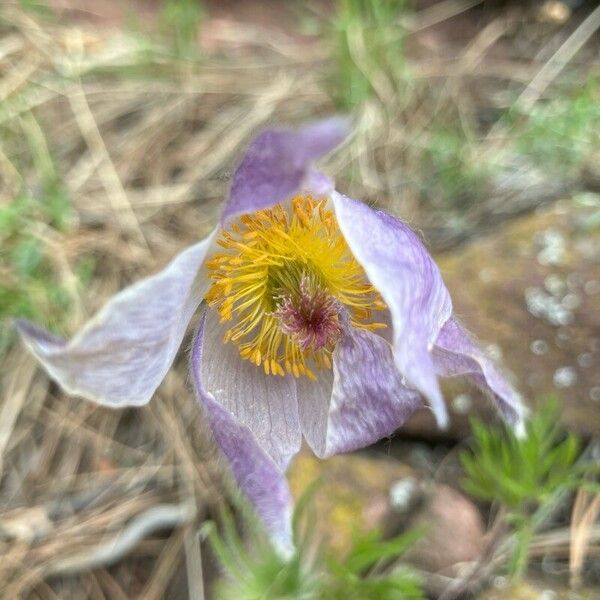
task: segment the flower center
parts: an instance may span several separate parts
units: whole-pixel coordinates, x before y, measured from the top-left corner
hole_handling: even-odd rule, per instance
[[[242,357],[263,368],[266,374],[284,375],[286,371],[297,377],[303,375],[315,380],[313,369],[331,368],[331,354],[340,337],[342,329],[341,314],[344,310],[353,326],[365,329],[377,329],[385,326],[372,321],[372,310],[386,308],[377,292],[367,281],[363,270],[351,253],[340,231],[336,220],[325,199],[316,200],[309,196],[297,196],[288,211],[281,205],[241,217],[217,242],[226,250],[215,255],[206,263],[213,283],[206,296],[208,304],[217,309],[222,323],[231,321],[232,325],[226,332],[224,341],[237,344]]]
[[[311,350],[317,351],[321,349],[334,346],[341,335],[341,327],[338,317],[339,313],[342,308],[338,301],[324,290],[311,283],[307,276],[303,276],[296,297],[289,293],[282,295],[281,300],[274,314],[279,320],[281,330],[285,335],[293,336],[303,352],[307,352]]]

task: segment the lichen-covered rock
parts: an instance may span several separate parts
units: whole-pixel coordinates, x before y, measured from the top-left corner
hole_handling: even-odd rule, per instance
[[[461,565],[478,560],[485,546],[485,530],[479,511],[472,501],[450,486],[426,481],[420,474],[404,463],[388,459],[354,454],[340,455],[324,461],[307,454],[301,454],[293,463],[289,477],[294,496],[298,498],[316,480],[322,481],[313,502],[315,520],[310,524],[334,551],[345,552],[351,547],[353,536],[357,533],[371,533],[378,530],[384,539],[414,528],[422,530],[422,536],[403,558],[407,562],[427,571],[454,574]]]
[[[384,458],[377,458],[351,454],[336,456],[326,460],[321,460],[307,453],[301,453],[294,461],[288,475],[291,489],[297,500],[314,481],[320,480],[320,486],[316,492],[312,506],[317,518],[314,524],[322,538],[336,551],[347,551],[351,546],[353,534],[379,531],[384,535],[395,532],[400,522],[405,521],[422,495],[419,475],[410,467],[400,462]]]
[[[504,225],[499,231],[437,258],[454,301],[455,312],[488,347],[489,351],[504,367],[530,406],[550,396],[558,396],[564,408],[564,421],[572,429],[584,435],[592,435],[600,430],[600,197],[589,193],[570,200],[565,200]],[[446,394],[453,417],[452,436],[466,432],[467,424],[466,416],[472,407],[481,415],[482,405],[475,391],[452,383]],[[433,421],[427,413],[421,412],[406,427],[413,433],[433,432]]]

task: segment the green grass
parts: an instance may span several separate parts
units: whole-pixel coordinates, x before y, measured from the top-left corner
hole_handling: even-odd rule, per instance
[[[481,121],[473,107],[477,102],[466,88],[458,90],[453,79],[416,77],[420,65],[407,54],[406,41],[409,31],[404,24],[411,22],[411,6],[407,1],[339,0],[330,28],[331,58],[330,96],[341,110],[359,110],[369,101],[371,110],[369,124],[394,122],[394,131],[403,133],[395,140],[412,139],[398,154],[394,167],[405,172],[404,191],[420,201],[423,207],[453,211],[461,215],[493,191],[498,174],[512,170],[519,160],[527,167],[547,172],[551,178],[576,176],[587,162],[600,152],[600,88],[598,78],[591,78],[586,84],[575,89],[567,88],[562,80],[553,85],[550,99],[541,99],[526,113],[515,104],[507,108],[489,107],[496,116],[495,123]],[[392,154],[398,150],[386,146],[385,132],[376,126],[369,136]],[[501,149],[494,147],[495,137],[487,139],[487,133],[492,125],[505,139]]]
[[[425,183],[422,194],[432,206],[446,207],[450,205],[460,208],[468,208],[471,200],[482,195],[490,181],[494,168],[489,161],[483,160],[476,154],[477,142],[467,138],[464,132],[453,124],[440,123],[433,126],[429,136],[429,140],[420,157],[422,172],[422,178]]]
[[[506,114],[506,122],[511,131],[514,147],[516,152],[538,166],[562,172],[578,167],[600,151],[600,79],[592,78],[582,88],[575,91],[564,90],[552,99],[538,102],[528,113],[522,113],[516,105]]]
[[[64,330],[70,307],[69,295],[61,281],[43,238],[54,232],[59,237],[72,231],[75,220],[71,203],[56,171],[46,139],[40,126],[32,113],[26,113],[9,126],[1,128],[4,143],[3,150],[12,150],[11,156],[23,180],[21,187],[14,197],[0,206],[0,262],[2,275],[0,282],[0,353],[4,351],[13,338],[10,320],[17,317],[32,319],[60,331]],[[73,269],[79,282],[83,283],[91,277],[95,262],[89,257],[81,257]]]
[[[353,545],[348,553],[342,557],[333,555],[328,557],[327,563],[330,575],[325,581],[320,598],[335,600],[372,600],[419,599],[424,598],[419,579],[411,571],[408,567],[397,567],[384,574],[372,573],[377,566],[383,563],[396,560],[417,541],[421,534],[419,530],[414,530],[387,541],[382,541],[376,532],[355,537]]]
[[[446,93],[436,83],[431,88],[429,82],[411,76],[416,70],[406,53],[405,40],[407,33],[402,23],[411,15],[410,3],[403,0],[392,2],[378,2],[374,0],[340,0],[332,24],[332,59],[331,96],[339,108],[346,110],[356,110],[368,100],[378,100],[384,122],[392,118],[411,138],[410,124],[417,113],[426,117],[429,123],[416,140],[404,149],[399,167],[405,162],[406,166],[405,184],[411,195],[420,198],[425,205],[443,209],[451,208],[462,210],[486,192],[496,167],[481,158],[475,137],[469,139],[458,113],[455,100],[444,96],[441,102],[435,101],[435,94]],[[471,123],[471,130],[476,131],[476,125]]]
[[[488,501],[498,501],[513,512],[524,512],[530,503],[540,504],[551,497],[559,488],[573,482],[574,473],[573,466],[579,453],[580,445],[578,439],[572,434],[564,434],[560,425],[556,404],[551,403],[538,412],[528,421],[526,436],[518,437],[509,429],[499,430],[476,421],[472,423],[473,439],[473,451],[461,453],[461,460],[467,475],[464,485],[466,491],[477,498]]]
[[[2,278],[0,282],[0,322],[3,326],[0,330],[0,353],[4,351],[13,337],[9,319],[19,317],[35,320],[59,331],[64,331],[71,304],[69,295],[59,279],[55,265],[50,259],[41,239],[37,234],[43,226],[62,232],[68,232],[71,207],[66,195],[58,183],[44,187],[37,198],[23,192],[7,205],[0,207],[0,263],[2,267]],[[83,284],[91,278],[96,263],[89,257],[82,257],[77,262],[74,271],[79,282]]]
[[[200,0],[165,0],[159,19],[160,28],[169,42],[172,46],[175,56],[181,59],[199,59],[199,50],[197,40],[201,23],[206,11]]]
[[[24,10],[29,11],[35,15],[47,18],[52,16],[52,11],[45,1],[41,0],[19,0],[19,4]]]
[[[409,568],[396,565],[396,561],[420,536],[420,531],[411,531],[384,542],[376,532],[355,536],[354,543],[348,552],[342,555],[334,553],[314,538],[315,515],[312,504],[313,487],[298,503],[294,517],[295,549],[291,556],[284,557],[273,548],[266,533],[254,516],[249,506],[239,500],[238,508],[246,530],[244,539],[238,533],[232,516],[227,511],[223,515],[221,532],[211,523],[204,527],[223,570],[223,576],[216,589],[215,596],[224,600],[418,600],[424,598],[419,579]]]
[[[590,464],[576,465],[580,453],[581,442],[573,433],[565,433],[561,426],[557,402],[551,401],[543,405],[527,422],[525,435],[520,437],[508,428],[490,427],[476,420],[472,422],[473,439],[470,450],[464,451],[459,456],[466,475],[463,485],[466,492],[480,500],[497,503],[504,511],[506,523],[515,531],[515,548],[508,566],[509,574],[516,578],[522,577],[527,567],[529,547],[541,514],[545,513],[549,505],[560,493],[580,487],[588,487],[597,492],[599,488],[585,479],[595,468]]]
[[[331,85],[332,96],[339,108],[346,109],[355,108],[374,94],[390,92],[402,92],[401,87],[407,65],[404,46],[404,31],[397,22],[399,16],[405,12],[407,5],[406,0],[391,0],[387,2],[380,2],[376,0],[339,0],[336,14],[331,25],[331,35],[333,43],[334,74]]]
[[[0,207],[0,352],[4,351],[14,336],[10,324],[11,318],[22,317],[32,319],[60,332],[64,331],[70,308],[69,294],[61,282],[56,263],[49,254],[50,250],[41,238],[52,237],[53,231],[59,236],[68,236],[75,222],[75,216],[69,198],[57,172],[43,125],[33,111],[27,110],[28,99],[36,93],[36,86],[25,86],[21,91],[0,104],[0,130],[1,148],[15,169],[18,181],[13,183],[12,195]],[[135,27],[132,23],[130,62],[122,65],[90,65],[82,77],[109,75],[124,79],[154,79],[158,76],[179,77],[179,66],[196,63],[200,56],[197,40],[198,30],[205,10],[199,0],[165,0],[154,32],[134,35]],[[72,268],[80,285],[90,278],[94,269],[94,261],[88,257],[81,257]],[[44,3],[28,0],[21,0],[22,6],[44,18],[52,18],[52,12],[44,9]],[[49,73],[47,82],[58,87],[69,79],[62,73]]]

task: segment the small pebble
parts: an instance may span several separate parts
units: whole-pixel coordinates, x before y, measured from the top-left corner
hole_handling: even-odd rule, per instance
[[[553,378],[554,386],[561,388],[565,388],[573,386],[577,380],[577,373],[574,368],[570,367],[561,367],[555,371]]]
[[[558,299],[542,290],[538,288],[527,288],[525,291],[525,299],[526,305],[530,313],[535,316],[544,319],[554,325],[567,325],[571,323],[573,319],[572,313],[562,305]]]
[[[544,281],[544,285],[547,291],[553,295],[557,296],[563,293],[565,289],[565,283],[562,278],[555,274],[551,274],[546,277]]]
[[[453,399],[452,403],[452,407],[455,413],[463,415],[468,413],[472,407],[472,401],[471,397],[467,394],[459,394]]]
[[[565,3],[555,0],[546,0],[538,10],[538,19],[545,23],[549,23],[553,25],[562,25],[568,21],[571,16],[572,12],[571,8]],[[544,598],[544,600],[550,600],[545,598]]]
[[[393,509],[399,512],[405,512],[409,507],[412,499],[418,488],[418,483],[413,477],[407,477],[393,483],[389,492],[390,503]]]
[[[560,264],[564,261],[565,253],[565,243],[563,235],[558,231],[550,229],[540,234],[539,239],[541,249],[538,253],[537,258],[539,263],[543,265],[556,265]]]
[[[537,355],[543,355],[547,353],[548,349],[548,344],[545,340],[539,339],[533,341],[530,346],[531,352]]]
[[[592,353],[588,352],[579,355],[577,359],[579,366],[583,368],[587,368],[591,367],[594,363],[594,357]]]

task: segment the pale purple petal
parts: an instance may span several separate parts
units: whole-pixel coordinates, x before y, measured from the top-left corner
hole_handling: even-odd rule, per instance
[[[65,341],[26,321],[19,321],[16,325],[28,349],[33,353],[50,376],[68,392],[108,406],[116,407],[142,405],[148,402],[171,366],[192,315],[201,303],[209,282],[200,269],[212,242],[212,236],[188,248],[181,253],[159,273],[140,281],[117,294],[69,341]]]
[[[440,376],[452,376],[465,375],[481,388],[492,396],[500,411],[506,420],[518,429],[522,426],[525,410],[521,402],[520,397],[481,349],[455,319],[451,317],[441,330],[432,353],[436,367]]]
[[[299,378],[297,384],[299,408],[303,432],[313,451],[321,458],[365,447],[391,434],[402,425],[411,414],[422,405],[419,392],[406,388],[395,365],[391,346],[387,341],[373,333],[348,327],[344,332],[333,353],[333,371],[319,371],[317,383]]]
[[[228,324],[221,325],[216,311],[208,309],[204,329],[205,343],[208,351],[201,368],[204,388],[241,424],[249,428],[261,446],[273,459],[281,469],[285,470],[292,456],[299,451],[301,443],[301,435],[297,405],[295,380],[291,375],[281,376],[265,375],[263,369],[240,357],[237,346],[230,342],[226,344],[222,341]]]
[[[303,189],[314,197],[328,197],[335,189],[335,184],[332,178],[315,169],[309,169],[303,183]]]
[[[251,143],[233,177],[229,198],[222,213],[223,224],[232,217],[262,209],[287,200],[300,191],[306,177],[309,188],[324,189],[325,180],[317,177],[311,169],[313,163],[339,145],[348,134],[350,129],[348,119],[334,117],[309,124],[297,130],[285,129],[268,129],[259,134]]]
[[[204,411],[215,440],[229,464],[235,481],[266,526],[278,548],[288,554],[292,546],[291,516],[293,500],[284,473],[257,441],[250,429],[242,423],[220,402],[207,389],[203,374],[203,362],[211,363],[210,356],[203,360],[204,343],[208,341],[205,337],[205,312],[193,343],[191,357],[191,371],[197,397]],[[219,358],[212,356],[213,363]]]
[[[417,235],[408,226],[386,213],[375,210],[357,201],[333,192],[332,197],[340,228],[356,259],[360,262],[372,284],[377,288],[390,310],[394,331],[394,357],[396,365],[405,378],[409,386],[416,388],[429,399],[439,426],[444,427],[447,423],[447,415],[430,352],[442,326],[450,316],[452,309],[451,300],[438,268]]]

